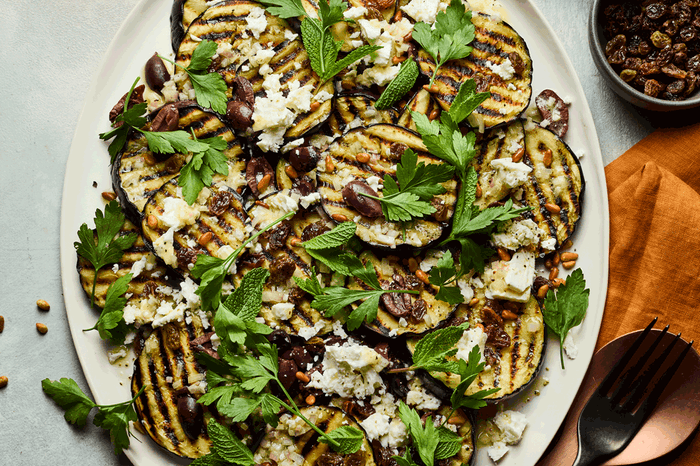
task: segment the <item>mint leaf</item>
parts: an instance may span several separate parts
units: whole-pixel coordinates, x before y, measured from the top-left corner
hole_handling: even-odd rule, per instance
[[[459,362],[446,359],[455,355],[457,351],[455,347],[457,343],[462,337],[465,331],[469,326],[468,322],[461,325],[443,328],[429,333],[420,339],[416,345],[412,358],[413,360],[413,367],[424,369],[428,371],[445,372],[457,372]]]
[[[460,436],[443,426],[439,426],[437,431],[439,442],[435,451],[435,460],[439,460],[453,457],[461,450],[462,444],[462,439]]]
[[[410,57],[403,62],[397,76],[389,83],[375,103],[375,108],[379,111],[390,107],[413,87],[419,75],[419,68],[413,57]]]
[[[105,206],[104,213],[97,208],[94,219],[95,225],[95,231],[88,229],[87,224],[82,224],[77,234],[80,240],[74,243],[77,253],[91,263],[95,270],[91,300],[91,307],[94,306],[94,297],[98,270],[106,265],[118,262],[121,258],[125,250],[132,246],[137,236],[136,232],[116,237],[124,223],[125,217],[117,201],[112,201]],[[95,240],[95,233],[98,238]]]
[[[464,120],[486,100],[492,95],[488,92],[478,93],[476,91],[476,82],[472,79],[468,79],[461,84],[457,94],[448,111],[454,123],[458,124]]]
[[[119,278],[111,284],[106,293],[105,305],[97,322],[93,328],[86,330],[98,330],[101,339],[108,340],[115,345],[119,345],[123,344],[129,329],[123,318],[123,311],[128,299],[124,297],[133,275],[129,273]]]
[[[226,427],[211,419],[207,426],[207,431],[209,436],[212,441],[212,448],[215,454],[223,460],[241,466],[254,466],[255,464],[252,453],[246,445],[239,439]]]
[[[47,378],[41,381],[43,391],[53,399],[62,409],[66,410],[64,417],[69,423],[82,427],[86,424],[87,417],[90,411],[96,404],[81,390],[73,379],[66,378],[62,378],[58,381],[52,381]]]
[[[351,426],[341,426],[327,433],[326,437],[320,437],[319,442],[333,445],[330,441],[335,440],[340,445],[334,448],[335,451],[343,455],[351,454],[357,452],[361,447],[363,442],[364,436],[362,432],[356,428]]]
[[[330,52],[326,57],[326,62],[331,64],[330,67],[330,71],[326,72],[324,76],[325,81],[329,80],[339,73],[339,72],[368,55],[382,48],[382,46],[367,45],[363,45],[348,53],[346,56],[339,60],[337,60],[337,51],[334,58]]]
[[[391,458],[396,461],[399,466],[418,466],[413,460],[411,453],[411,449],[407,447],[404,453],[404,456],[399,456],[395,455]]]
[[[191,462],[189,466],[228,466],[230,463],[227,462],[220,457],[214,452],[210,452],[210,453],[204,456],[195,459]]]
[[[589,301],[590,290],[586,288],[586,283],[581,269],[577,268],[556,291],[550,289],[547,294],[544,301],[543,315],[545,324],[556,334],[560,337],[560,353],[562,369],[564,369],[563,345],[569,330],[581,324],[586,314]]]

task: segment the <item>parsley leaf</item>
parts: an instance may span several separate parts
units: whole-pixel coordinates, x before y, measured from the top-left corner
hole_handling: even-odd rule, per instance
[[[438,70],[448,60],[465,58],[471,53],[472,49],[469,45],[475,38],[475,28],[471,21],[472,12],[466,9],[461,0],[452,0],[445,12],[438,12],[434,26],[423,22],[415,24],[412,36],[431,56],[435,62],[435,69],[429,85],[432,85]]]
[[[111,405],[97,405],[80,389],[74,380],[67,378],[63,378],[58,381],[51,381],[49,378],[42,380],[42,389],[62,408],[66,410],[64,417],[70,423],[83,427],[86,423],[87,417],[92,408],[97,407],[98,411],[92,422],[97,426],[110,431],[110,437],[115,449],[115,454],[119,454],[130,445],[129,438],[130,434],[129,425],[130,421],[134,422],[138,420],[136,413],[133,407],[133,402],[143,393],[144,387],[137,393],[135,397],[128,401]]]
[[[125,250],[132,246],[137,236],[136,232],[116,237],[125,221],[125,217],[117,201],[112,201],[105,206],[104,213],[97,208],[94,219],[95,225],[95,231],[88,228],[87,224],[82,224],[77,233],[80,241],[74,243],[77,253],[91,263],[95,270],[95,274],[91,296],[91,307],[94,307],[94,300],[98,271],[106,265],[118,262],[121,258]],[[98,238],[95,240],[95,233]]]
[[[319,442],[330,444],[329,440],[335,440],[340,446],[334,449],[335,451],[341,454],[350,454],[356,452],[361,448],[364,437],[363,433],[356,428],[349,426],[341,426],[327,433],[326,437],[320,437]]]
[[[129,273],[119,278],[113,283],[109,287],[106,294],[105,305],[94,327],[85,330],[98,330],[101,339],[108,340],[115,345],[122,345],[129,330],[129,328],[123,317],[123,310],[127,302],[127,298],[123,296],[127,292],[128,287],[133,275]]]
[[[381,204],[384,215],[387,220],[394,222],[400,221],[405,222],[433,213],[436,209],[429,203],[434,196],[444,193],[446,189],[439,184],[452,179],[454,168],[445,164],[426,164],[417,162],[417,155],[412,149],[407,149],[401,157],[401,161],[397,166],[396,172],[398,183],[389,175],[385,175],[384,182],[383,197],[377,197],[362,193],[362,195],[378,200]]]
[[[211,185],[213,181],[213,176],[215,172],[225,176],[228,175],[228,169],[227,158],[223,151],[227,149],[227,144],[225,140],[219,136],[214,137],[201,140],[198,142],[207,146],[204,151],[194,153],[191,159],[186,165],[182,167],[178,181],[178,185],[182,186],[183,196],[188,204],[191,205],[196,201],[197,197],[202,189]]]
[[[200,296],[202,301],[201,305],[203,312],[216,311],[221,303],[221,294],[223,282],[231,267],[240,253],[245,247],[249,243],[256,240],[259,236],[277,224],[293,216],[295,212],[289,212],[263,228],[244,242],[240,247],[224,260],[215,257],[202,254],[198,255],[194,266],[191,272],[193,277],[200,279],[200,285],[196,292]]]
[[[404,457],[395,455],[391,458],[397,462],[399,466],[418,466],[413,460],[411,453],[411,449],[407,448],[404,453]]]
[[[67,421],[80,427],[85,426],[90,410],[97,405],[86,395],[82,391],[74,380],[69,378],[61,378],[60,381],[52,381],[47,378],[42,381],[42,388],[46,394],[53,398],[58,405],[66,411],[64,416]]]
[[[302,17],[307,15],[307,14],[300,0],[262,0],[261,2],[271,14],[279,17],[283,19]]]
[[[413,441],[413,445],[417,450],[421,459],[424,464],[430,465],[434,464],[435,452],[439,442],[439,438],[437,434],[437,430],[434,425],[432,416],[427,417],[424,426],[418,413],[413,409],[409,407],[402,401],[400,401],[399,410],[399,416],[406,427]]]
[[[570,276],[566,278],[566,283],[558,288],[556,292],[550,289],[547,294],[544,301],[543,317],[546,324],[553,332],[559,336],[560,342],[560,353],[562,369],[564,369],[563,345],[569,330],[581,324],[585,316],[588,306],[590,289],[585,288],[586,284],[582,270],[579,268],[572,272]]]
[[[190,63],[187,67],[183,67],[168,59],[159,55],[160,58],[165,60],[182,69],[187,73],[194,89],[197,103],[203,107],[210,108],[220,114],[225,114],[227,109],[227,99],[226,95],[227,87],[226,83],[223,78],[219,73],[215,72],[208,73],[207,71],[218,48],[216,42],[204,39],[193,51]]]
[[[128,105],[134,89],[140,78],[136,78],[127,94],[124,104],[124,109],[121,115],[117,116],[113,124],[114,130],[99,134],[100,139],[104,140],[115,139],[109,144],[108,150],[110,157],[110,164],[113,164],[117,155],[123,148],[126,142],[130,128],[135,127],[140,127],[146,124],[147,120],[143,115],[147,109],[147,105],[145,102],[135,105],[130,108]],[[115,127],[119,122],[125,123]]]
[[[207,425],[207,432],[212,441],[212,447],[213,451],[218,457],[227,462],[242,466],[255,466],[252,451],[226,427],[211,419]]]
[[[448,250],[438,261],[436,265],[430,269],[429,281],[432,285],[440,287],[438,292],[436,298],[454,305],[462,303],[465,300],[458,286],[446,286],[457,279],[458,273],[455,266],[451,251]]]
[[[485,367],[485,362],[480,362],[481,356],[479,347],[475,346],[469,353],[468,361],[459,360],[457,372],[461,379],[459,385],[453,390],[450,400],[454,411],[462,407],[472,409],[478,409],[486,406],[486,402],[482,400],[487,396],[500,390],[499,388],[481,390],[471,395],[466,395],[466,391],[479,374]]]

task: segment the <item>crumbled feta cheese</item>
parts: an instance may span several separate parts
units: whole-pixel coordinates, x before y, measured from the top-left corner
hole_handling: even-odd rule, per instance
[[[281,320],[288,320],[291,318],[295,305],[292,303],[277,303],[271,307],[272,312],[275,317]]]
[[[357,80],[358,84],[369,87],[375,84],[379,86],[382,86],[387,84],[397,76],[400,69],[400,65],[390,66],[373,66],[364,70],[362,74],[358,76]]]
[[[495,63],[487,61],[486,66],[493,72],[504,80],[508,80],[512,79],[515,75],[515,70],[509,58],[507,58],[501,63]]]
[[[458,350],[455,356],[459,359],[467,361],[469,360],[469,354],[473,348],[478,346],[481,354],[480,362],[484,362],[484,352],[487,336],[482,327],[476,327],[465,330],[461,338],[458,342],[456,346]]]
[[[436,20],[437,13],[440,11],[440,0],[411,0],[409,3],[401,7],[401,10],[407,14],[417,22],[424,22],[432,25]]]
[[[496,177],[494,180],[494,184],[502,184],[511,189],[522,185],[526,183],[532,168],[522,162],[513,162],[511,158],[498,158],[500,159],[495,159],[490,162],[490,167],[496,170]]]
[[[307,340],[315,336],[325,328],[325,324],[323,321],[319,321],[312,327],[304,327],[298,330],[298,335]]]
[[[441,404],[440,400],[426,390],[418,378],[414,378],[410,381],[409,388],[410,390],[407,395],[406,402],[409,406],[414,406],[419,410],[435,410],[439,408]]]
[[[351,7],[343,13],[344,18],[348,19],[352,19],[356,20],[361,18],[367,13],[367,9],[364,7]]]
[[[159,220],[163,222],[168,228],[174,228],[175,231],[179,230],[185,226],[194,224],[198,218],[200,213],[199,210],[188,205],[184,199],[173,197],[166,197],[163,201],[163,210],[162,214],[158,215]]]
[[[259,39],[261,33],[264,32],[268,25],[266,16],[265,15],[265,10],[259,7],[254,7],[256,8],[251,9],[249,13],[246,17],[247,28],[251,31],[256,39]]]
[[[118,360],[127,356],[128,352],[127,348],[124,346],[119,346],[109,350],[107,354],[108,358],[110,364],[113,364],[118,361]]]
[[[511,222],[506,226],[504,232],[493,234],[493,243],[498,247],[502,247],[509,250],[516,250],[520,248],[538,244],[541,238],[545,237],[546,233],[531,219],[525,219]]]
[[[306,386],[320,389],[328,394],[335,393],[343,397],[350,397],[363,398],[378,393],[384,393],[386,389],[379,373],[390,363],[373,349],[369,347],[351,341],[347,341],[341,345],[337,344],[328,346],[323,360],[323,372],[314,372],[311,376],[311,380]]]
[[[498,432],[495,433],[495,437],[492,445],[487,448],[488,454],[494,462],[499,461],[508,451],[508,445],[513,445],[519,442],[527,425],[527,421],[525,415],[519,412],[511,410],[501,412],[497,413],[493,420]]]
[[[527,302],[530,296],[530,288],[535,276],[535,254],[524,250],[520,250],[514,254],[510,261],[497,261],[493,262],[487,266],[483,275],[484,281],[488,286],[486,294],[488,298],[502,299],[519,302]]]
[[[573,360],[577,358],[578,354],[578,348],[575,342],[575,338],[571,331],[569,331],[566,336],[564,342],[563,347],[564,351],[568,358]]]

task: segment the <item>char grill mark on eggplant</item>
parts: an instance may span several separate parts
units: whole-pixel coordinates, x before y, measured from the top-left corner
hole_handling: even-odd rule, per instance
[[[546,347],[546,329],[539,304],[535,298],[531,297],[516,320],[506,320],[502,329],[510,336],[511,344],[505,348],[497,348],[487,342],[485,353],[490,350],[495,356],[497,360],[490,370],[481,372],[467,391],[468,395],[483,389],[498,388],[501,390],[485,398],[491,402],[501,401],[509,398],[526,388],[535,378],[541,368]],[[482,288],[476,292],[480,303],[473,307],[465,303],[458,306],[455,317],[465,319],[474,327],[481,322],[481,311],[484,307],[484,293]],[[436,379],[444,384],[450,389],[454,389],[460,382],[459,375],[433,372],[422,376]],[[418,339],[410,337],[407,341],[409,351],[413,352]]]
[[[198,365],[190,348],[191,335],[202,336],[204,332],[201,321],[198,316],[193,316],[192,323],[187,325],[182,322],[173,322],[154,330],[147,339],[143,333],[138,336],[141,350],[136,359],[131,386],[132,394],[136,394],[144,386],[144,391],[134,404],[140,422],[147,433],[155,442],[176,455],[191,458],[196,458],[209,453],[210,443],[204,428],[199,429],[198,435],[193,438],[188,435],[178,410],[178,397],[183,396],[190,396],[187,387],[204,379],[204,373]],[[187,391],[187,395],[183,395],[183,390]]]
[[[185,37],[185,33],[192,21],[208,8],[206,0],[175,0],[172,7],[170,19],[171,33],[171,43],[174,54],[178,51],[180,44]]]
[[[411,99],[406,105],[398,119],[397,124],[413,131],[417,131],[417,128],[411,114],[412,111],[422,114],[429,117],[434,111],[439,116],[441,109],[439,105],[427,90],[420,89]]]
[[[159,286],[163,286],[167,284],[163,277],[167,274],[167,269],[162,263],[158,262],[156,258],[145,245],[140,229],[127,219],[118,234],[122,236],[132,233],[137,233],[138,235],[133,245],[125,251],[117,264],[118,268],[116,272],[110,267],[104,267],[97,273],[97,282],[95,290],[95,304],[102,309],[105,304],[106,295],[109,287],[119,278],[129,273],[134,264],[145,257],[148,264],[153,264],[153,268],[149,270],[144,268],[138,276],[133,278],[129,284],[127,293],[132,293],[126,304],[134,304],[145,298]],[[82,286],[88,297],[91,296],[95,273],[94,268],[91,263],[82,257],[78,256],[77,268]]]
[[[149,149],[145,137],[140,132],[131,131],[124,149],[115,162],[112,168],[113,186],[127,217],[135,223],[140,223],[143,209],[148,199],[166,183],[176,177],[186,162],[185,154],[164,155],[167,159],[159,160],[160,155],[152,153]],[[188,132],[193,131],[198,139],[219,136],[227,142],[227,148],[224,152],[228,160],[230,179],[234,179],[236,173],[244,173],[246,163],[242,160],[243,152],[240,141],[236,139],[230,129],[212,112],[203,110],[194,104],[180,104],[178,110],[180,115],[178,128]],[[153,112],[151,118],[156,116]],[[149,128],[150,122],[145,127]]]
[[[564,243],[573,233],[582,213],[581,201],[585,187],[585,183],[578,159],[565,142],[548,129],[536,125],[525,130],[525,142],[526,150],[523,161],[533,169],[530,175],[530,180],[523,186],[525,194],[524,200],[532,209],[526,216],[531,218],[552,238],[556,239],[556,248]],[[561,209],[559,213],[552,213],[544,205],[553,203]],[[545,155],[551,150],[551,162],[548,167],[545,163]]]
[[[483,118],[485,128],[493,127],[512,121],[525,111],[531,98],[532,63],[527,46],[517,32],[504,22],[497,22],[487,15],[475,13],[472,18],[476,34],[471,55],[463,59],[449,61],[438,70],[436,81],[438,92],[434,95],[444,110],[449,108],[462,82],[469,78],[477,79],[477,91],[487,90],[493,93],[491,97],[474,111]],[[507,79],[492,70],[489,65],[502,66],[512,54],[516,54],[522,62],[523,69]],[[436,66],[430,56],[421,49],[417,58],[422,73],[431,77]]]
[[[351,464],[355,466],[377,466],[372,453],[372,448],[365,434],[360,450],[350,455],[340,455],[333,452],[327,444],[318,442],[319,434],[310,428],[304,433],[298,436],[293,436],[288,433],[287,428],[281,425],[276,429],[268,430],[254,454],[255,464],[263,464],[273,459],[275,449],[288,440],[293,441],[286,449],[304,457],[304,465],[311,466],[324,466],[328,464],[324,457],[331,456],[336,456],[346,464]],[[322,432],[327,433],[342,426],[349,426],[354,427],[364,433],[362,427],[352,418],[338,408],[321,406],[301,407],[301,412],[306,418],[311,420]],[[348,461],[343,461],[349,456],[353,458]]]
[[[370,176],[376,176],[383,180],[385,175],[395,176],[395,166],[400,162],[402,151],[398,153],[396,147],[410,148],[418,153],[418,162],[433,163],[444,163],[443,161],[429,154],[418,135],[402,127],[386,124],[378,124],[363,128],[353,129],[332,144],[322,158],[327,155],[333,163],[333,171],[317,172],[317,184],[323,206],[328,216],[341,215],[357,223],[357,237],[372,246],[385,248],[407,244],[416,247],[426,247],[440,238],[447,224],[428,216],[413,222],[407,229],[406,233],[408,241],[404,244],[402,235],[397,235],[390,243],[384,232],[380,237],[373,228],[377,225],[381,228],[388,225],[398,232],[399,225],[388,222],[383,218],[370,218],[362,216],[359,212],[345,204],[341,191],[346,183],[355,179],[364,180]],[[443,184],[447,192],[438,196],[449,209],[447,220],[453,215],[457,191],[457,180],[453,179]],[[356,156],[363,152],[370,155],[370,161],[364,164],[358,164]]]
[[[176,60],[179,65],[186,66],[190,63],[193,51],[201,41],[191,38],[214,40],[217,44],[230,43],[233,53],[240,53],[252,40],[261,44],[268,44],[276,52],[268,64],[272,73],[282,75],[281,81],[283,90],[287,89],[292,80],[299,81],[300,86],[313,85],[315,94],[324,91],[334,94],[333,82],[325,83],[322,87],[317,75],[313,73],[308,55],[300,38],[289,40],[285,37],[285,31],[293,31],[287,22],[266,12],[267,28],[260,35],[259,39],[253,39],[254,35],[248,28],[246,18],[253,8],[263,8],[261,4],[245,0],[230,0],[217,3],[209,8],[191,24],[184,39],[178,49]],[[238,67],[244,63],[234,62],[225,66],[215,63],[212,70],[221,74],[228,87],[226,94],[228,99],[232,99],[234,80],[238,75],[250,80],[256,95],[265,95],[262,86],[264,78],[259,72],[259,68],[245,61],[249,69],[244,71]],[[331,113],[332,101],[327,99],[316,110],[298,114],[294,123],[286,132],[285,137],[292,139],[300,137],[325,121]],[[243,39],[244,31],[249,38]],[[240,56],[241,61],[246,57]]]
[[[369,94],[359,93],[338,95],[334,100],[333,111],[328,121],[330,131],[334,134],[340,134],[344,133],[350,124],[357,119],[361,124],[361,126],[366,126],[377,123],[395,123],[398,119],[398,113],[395,109],[391,108],[384,110],[376,110],[374,106],[377,99]]]
[[[387,311],[384,304],[380,304],[376,320],[366,326],[372,330],[387,337],[395,337],[403,335],[420,335],[441,325],[451,317],[456,307],[435,298],[437,291],[432,285],[427,285],[420,281],[409,271],[408,267],[402,265],[399,258],[395,256],[378,256],[371,252],[365,251],[359,256],[363,263],[371,261],[380,281],[393,282],[393,277],[396,273],[403,278],[411,277],[411,280],[407,280],[415,285],[421,294],[411,296],[412,303],[421,298],[426,303],[425,317],[417,321],[410,318],[405,319],[405,325],[400,324],[403,318],[399,318]],[[347,288],[354,289],[365,288],[362,283],[353,278]]]
[[[217,186],[217,174],[214,178],[214,184],[209,187],[209,195],[202,205],[198,199],[192,207],[200,209],[200,213],[194,224],[185,226],[173,234],[173,250],[171,255],[161,251],[161,259],[168,265],[178,270],[185,275],[189,274],[189,267],[176,254],[186,254],[188,250],[195,251],[190,259],[196,258],[196,254],[203,254],[216,256],[219,249],[225,245],[229,246],[235,250],[244,242],[248,235],[245,229],[246,217],[242,198],[232,189]],[[144,216],[142,224],[145,239],[150,248],[158,255],[157,249],[154,245],[158,239],[167,234],[169,228],[160,222],[152,229],[148,223],[148,219],[151,215],[158,219],[164,212],[164,202],[166,198],[182,198],[178,193],[177,179],[173,179],[161,187],[148,201],[144,208]],[[221,215],[216,215],[210,212],[208,205],[208,200],[224,192],[230,199],[227,208]],[[212,240],[202,245],[200,241],[202,235],[212,233]]]

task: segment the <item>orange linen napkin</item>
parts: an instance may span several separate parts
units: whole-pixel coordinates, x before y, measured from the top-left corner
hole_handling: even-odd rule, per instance
[[[596,350],[619,336],[645,327],[656,316],[660,317],[656,328],[670,324],[670,332],[682,332],[684,339],[700,342],[700,124],[685,128],[658,130],[637,144],[605,168],[606,173],[610,212],[610,276],[605,311]],[[696,436],[676,460],[667,459],[659,463],[677,466],[697,466],[700,462],[700,436]],[[542,463],[559,464],[552,458],[544,457]]]

